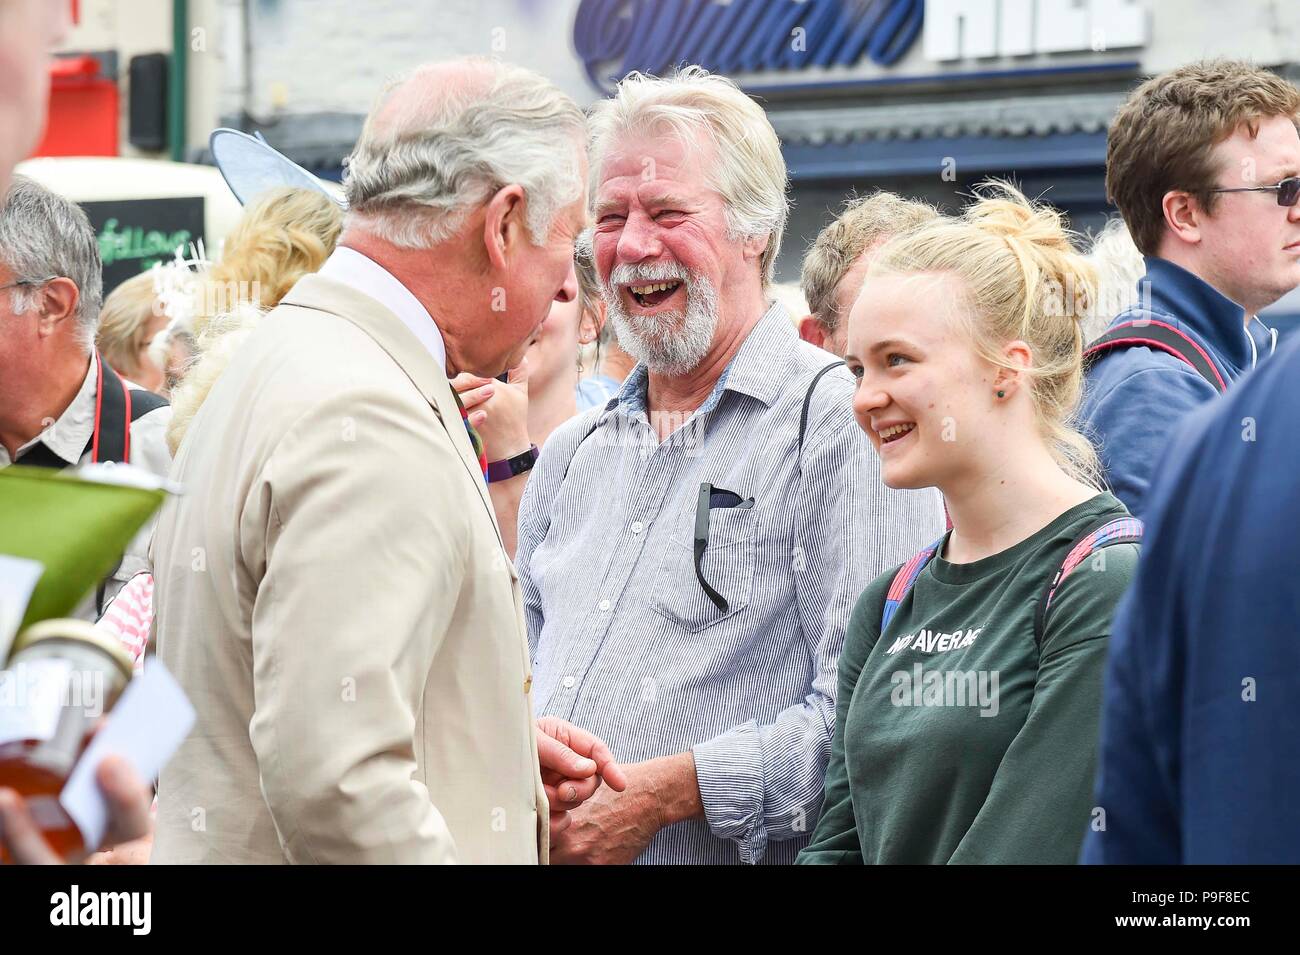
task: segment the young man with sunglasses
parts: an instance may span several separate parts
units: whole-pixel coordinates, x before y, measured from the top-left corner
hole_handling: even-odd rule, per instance
[[[1137,287],[1135,303],[1120,313],[1091,352],[1082,417],[1098,447],[1110,486],[1133,513],[1141,515],[1147,488],[1163,458],[1169,436],[1192,409],[1214,397],[1273,350],[1277,334],[1257,318],[1258,312],[1300,284],[1300,137],[1297,133],[1300,91],[1279,76],[1244,62],[1218,60],[1193,63],[1145,82],[1135,90],[1113,119],[1108,140],[1107,189],[1146,260],[1147,273]]]

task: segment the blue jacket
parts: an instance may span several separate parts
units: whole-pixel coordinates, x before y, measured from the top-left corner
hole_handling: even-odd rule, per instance
[[[1170,437],[1192,409],[1215,397],[1217,391],[1194,370],[1172,354],[1142,346],[1129,346],[1099,355],[1087,374],[1080,416],[1084,432],[1097,446],[1107,480],[1116,496],[1137,516],[1143,516],[1145,495],[1154,472],[1161,465]],[[1229,385],[1273,350],[1276,333],[1254,318],[1247,333],[1244,309],[1190,272],[1160,258],[1146,257],[1147,273],[1138,286],[1139,303],[1119,314],[1110,325],[1142,319],[1162,321],[1179,329],[1201,345]]]
[[[1100,741],[1096,812],[1083,849],[1083,862],[1174,864],[1300,863],[1300,587],[1300,549],[1295,536],[1300,523],[1300,440],[1300,340],[1295,340],[1219,400],[1198,411],[1172,444],[1148,498],[1144,547],[1134,581],[1119,606],[1110,640]]]

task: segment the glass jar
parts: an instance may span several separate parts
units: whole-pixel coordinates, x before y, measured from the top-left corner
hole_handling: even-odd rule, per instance
[[[91,623],[74,619],[52,619],[31,626],[15,639],[6,668],[0,674],[0,784],[24,796],[34,819],[53,850],[66,859],[85,850],[80,832],[59,803],[59,796],[98,721],[113,708],[133,673],[132,659],[118,642],[97,630]]]

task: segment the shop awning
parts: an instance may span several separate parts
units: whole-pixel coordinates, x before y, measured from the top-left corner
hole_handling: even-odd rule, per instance
[[[955,161],[959,173],[1009,169],[1077,168],[1104,164],[1106,129],[1125,93],[1108,92],[842,107],[773,110],[768,114],[781,138],[793,180],[851,177],[861,175],[910,175],[943,172],[948,158]]]

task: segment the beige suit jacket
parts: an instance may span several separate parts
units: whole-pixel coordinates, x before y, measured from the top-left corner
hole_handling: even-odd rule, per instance
[[[484,483],[445,373],[399,319],[369,296],[314,274],[303,279],[262,322],[211,391],[178,451],[171,473],[185,488],[160,514],[154,545],[156,649],[198,710],[196,727],[161,774],[154,862],[337,863],[420,862],[545,863],[548,811],[539,773],[530,691],[530,667],[518,579],[503,547]]]

